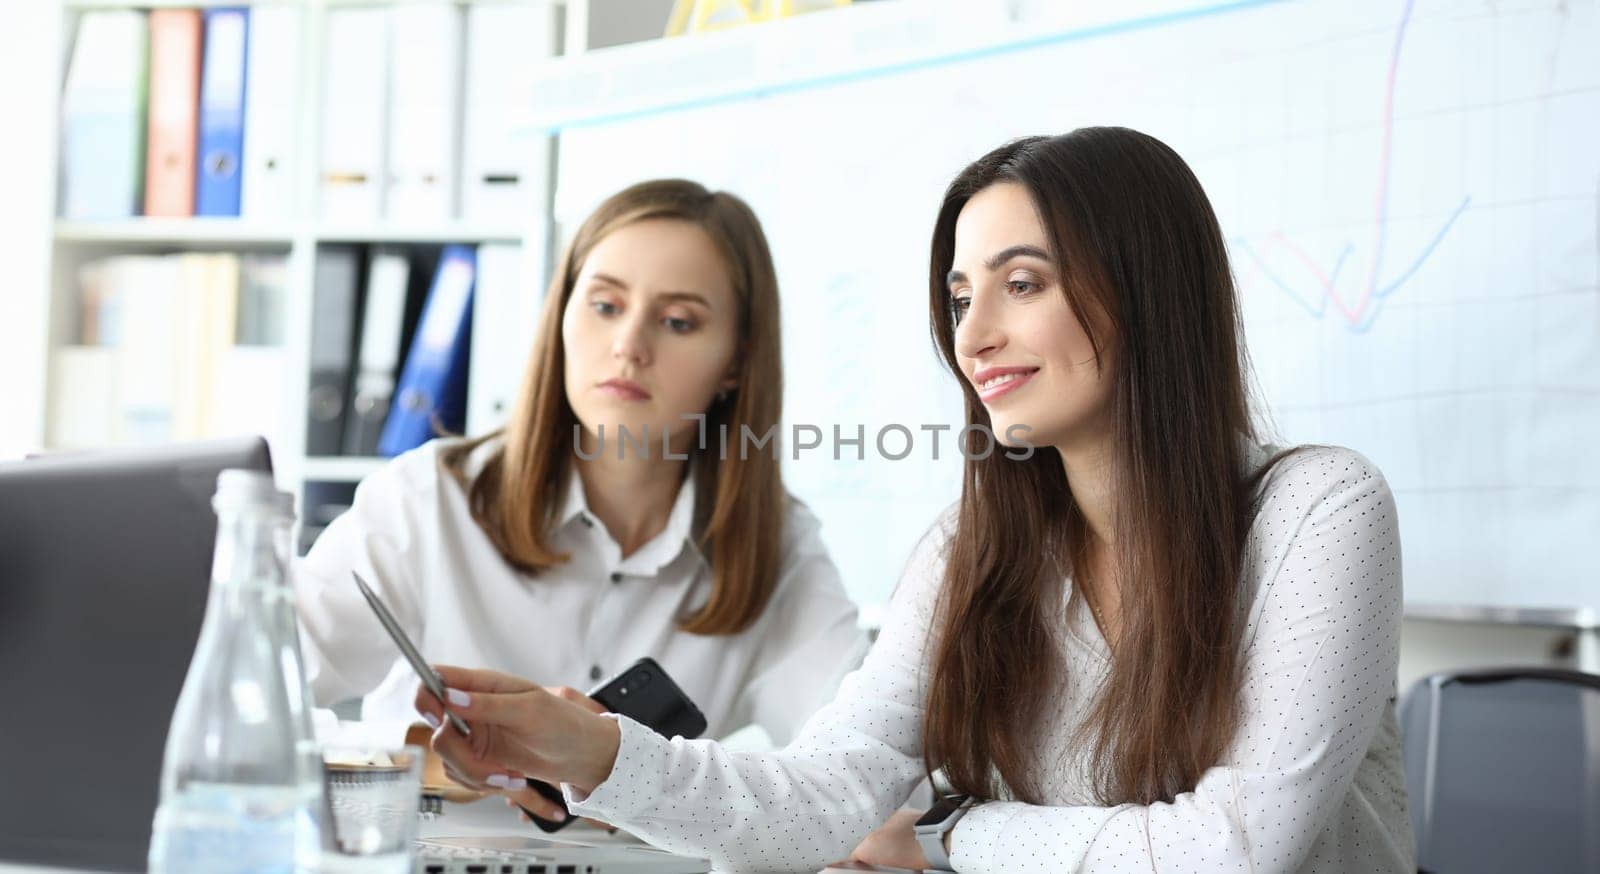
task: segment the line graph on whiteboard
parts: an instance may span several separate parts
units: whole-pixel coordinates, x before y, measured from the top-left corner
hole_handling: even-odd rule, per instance
[[[762,217],[784,289],[785,420],[796,422],[961,421],[960,397],[929,351],[925,310],[928,229],[942,190],[960,167],[1008,138],[1095,125],[1127,125],[1162,139],[1190,164],[1212,204],[1238,278],[1238,304],[1269,437],[1282,444],[1323,443],[1354,447],[1381,469],[1399,507],[1408,600],[1447,603],[1600,607],[1600,553],[1588,547],[1600,525],[1600,456],[1581,435],[1600,433],[1600,60],[1600,0],[1520,0],[1516,4],[1398,0],[1133,0],[1102,6],[1139,19],[1139,27],[1079,26],[1066,37],[845,83],[840,81],[563,132],[558,208],[567,227],[624,179],[679,175],[741,194]],[[786,467],[785,482],[817,515],[848,592],[866,605],[885,602],[908,552],[961,486],[957,469],[927,462]],[[1098,5],[1023,1],[1066,22]],[[799,156],[773,172],[775,148]],[[861,45],[839,40],[851,64]]]
[[[1595,605],[1596,554],[1584,546],[1600,521],[1600,461],[1589,447],[1600,417],[1600,155],[1593,147],[1600,116],[1600,63],[1589,49],[1600,30],[1600,3],[1549,1],[1511,8],[1441,4],[1363,4],[1377,28],[1353,27],[1271,67],[1259,63],[1237,91],[1257,115],[1250,158],[1232,166],[1218,161],[1212,177],[1224,198],[1240,190],[1229,239],[1253,361],[1275,432],[1287,443],[1329,443],[1353,447],[1378,463],[1397,498],[1404,544],[1408,599],[1444,603]],[[1289,78],[1291,99],[1275,104],[1252,85],[1274,72]],[[1337,66],[1323,77],[1300,64],[1310,57]]]
[[[1471,195],[1464,196],[1425,243],[1399,263],[1405,265],[1391,277],[1382,273],[1389,250],[1389,205],[1394,129],[1394,96],[1405,37],[1415,0],[1406,0],[1397,29],[1385,79],[1382,132],[1372,220],[1373,234],[1366,276],[1347,281],[1346,267],[1358,253],[1356,242],[1347,239],[1334,255],[1328,268],[1281,228],[1255,244],[1242,236],[1231,241],[1250,261],[1250,269],[1240,283],[1247,286],[1260,277],[1318,320],[1335,314],[1351,332],[1363,333],[1369,330],[1386,300],[1404,285],[1439,245],[1471,203]],[[1280,262],[1296,272],[1291,276]]]

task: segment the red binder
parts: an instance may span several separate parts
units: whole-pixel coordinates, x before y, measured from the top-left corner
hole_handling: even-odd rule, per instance
[[[193,215],[196,172],[196,149],[201,62],[202,16],[199,9],[153,9],[149,14],[150,42],[148,140],[144,213],[148,216],[185,217]]]

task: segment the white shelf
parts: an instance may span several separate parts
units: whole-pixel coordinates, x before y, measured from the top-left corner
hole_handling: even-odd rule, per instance
[[[232,218],[135,218],[122,220],[92,221],[57,220],[54,235],[58,242],[105,244],[186,245],[292,245],[297,232],[287,224],[254,222]],[[322,225],[311,230],[310,240],[318,242],[359,243],[475,243],[520,242],[525,234],[522,228],[465,222],[408,225],[380,223],[364,225]]]
[[[119,220],[93,221],[59,220],[55,223],[54,235],[57,242],[108,244],[134,243],[152,245],[170,244],[175,245],[207,244],[226,245],[275,245],[287,247],[293,242],[294,231],[286,224],[254,222],[232,218],[134,218]]]
[[[358,482],[387,463],[390,459],[378,457],[307,457],[301,464],[299,473],[303,480],[341,482]]]
[[[516,3],[527,4],[530,0],[63,0],[63,7],[68,11],[170,8],[230,8],[246,5],[254,6],[267,5],[291,5],[304,7],[317,6],[328,8],[372,6],[387,6],[415,2],[447,2],[462,6],[501,3]],[[543,0],[547,6],[567,6],[567,0]]]
[[[386,243],[516,243],[522,240],[525,229],[462,222],[424,225],[387,224],[359,225],[322,225],[313,231],[313,238],[319,242],[359,243],[365,242]]]
[[[308,5],[308,0],[63,0],[63,7],[69,11],[98,10],[172,8],[210,8],[237,7],[243,5]]]

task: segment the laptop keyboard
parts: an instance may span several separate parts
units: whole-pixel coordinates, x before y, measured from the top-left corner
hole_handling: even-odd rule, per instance
[[[482,861],[501,860],[509,861],[518,858],[511,853],[488,848],[428,845],[420,850],[422,856],[429,859]]]
[[[440,847],[430,846],[424,850],[413,870],[418,874],[595,874],[596,869],[592,865],[536,863],[517,861],[512,854],[486,849],[462,847]]]
[[[519,860],[518,855],[489,848],[444,846],[429,846],[420,849],[420,858],[414,870],[417,874],[594,874],[594,866],[572,864],[531,863]]]

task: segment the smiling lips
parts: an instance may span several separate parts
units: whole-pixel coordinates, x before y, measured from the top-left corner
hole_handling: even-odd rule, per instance
[[[652,395],[640,385],[630,380],[619,378],[612,378],[599,383],[597,387],[601,392],[626,401],[648,401]]]
[[[988,403],[1021,387],[1038,371],[1038,367],[995,367],[982,369],[973,375],[972,380],[982,401]]]

